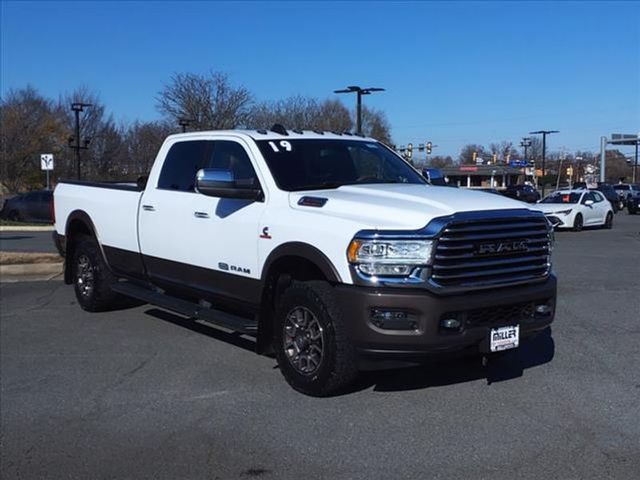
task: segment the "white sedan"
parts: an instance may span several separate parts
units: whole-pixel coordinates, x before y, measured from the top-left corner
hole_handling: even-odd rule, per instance
[[[585,190],[564,190],[551,193],[535,206],[543,212],[555,228],[569,228],[579,232],[583,227],[594,226],[602,226],[606,228],[612,228],[613,216],[611,205],[600,192]]]

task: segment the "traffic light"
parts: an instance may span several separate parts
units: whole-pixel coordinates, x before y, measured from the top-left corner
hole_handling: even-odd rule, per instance
[[[473,163],[476,163],[477,156],[477,152],[475,150],[472,155],[472,159]]]
[[[430,142],[426,142],[426,151],[427,155],[430,155],[432,152],[432,142],[428,141]]]
[[[411,143],[409,143],[407,147],[407,156],[410,160],[412,158],[413,150],[413,144]]]
[[[497,155],[495,152],[493,155],[493,164],[496,164],[497,162]]]

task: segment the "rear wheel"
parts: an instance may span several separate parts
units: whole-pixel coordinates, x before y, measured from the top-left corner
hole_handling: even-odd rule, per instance
[[[347,337],[343,318],[335,300],[332,288],[328,283],[321,281],[310,281],[306,282],[294,282],[281,296],[275,317],[274,334],[274,346],[280,370],[288,383],[296,390],[308,395],[317,396],[328,396],[339,392],[351,384],[357,376],[355,349]]]
[[[117,279],[108,268],[97,243],[92,237],[82,236],[76,243],[71,260],[72,275],[76,297],[81,307],[85,310],[93,312],[110,310],[120,306],[124,298],[111,290],[111,285],[115,283]]]
[[[583,216],[579,213],[575,216],[573,227],[573,231],[578,232],[582,230],[584,225]]]
[[[604,227],[607,229],[612,229],[613,223],[613,214],[612,212],[608,212],[606,217]]]

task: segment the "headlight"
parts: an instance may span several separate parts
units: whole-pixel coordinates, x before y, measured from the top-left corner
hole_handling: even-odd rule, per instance
[[[572,209],[569,209],[560,211],[553,212],[556,214],[560,214],[567,215],[571,213]]]
[[[348,247],[348,260],[358,268],[363,274],[374,276],[408,276],[415,266],[430,264],[433,241],[424,240],[368,240],[354,239]]]

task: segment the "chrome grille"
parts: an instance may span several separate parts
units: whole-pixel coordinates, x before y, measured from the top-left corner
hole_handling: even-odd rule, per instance
[[[476,288],[523,283],[547,277],[550,271],[550,233],[547,221],[543,215],[528,215],[519,217],[478,219],[452,222],[446,225],[438,238],[435,250],[431,278],[431,283],[438,287],[447,288]]]

